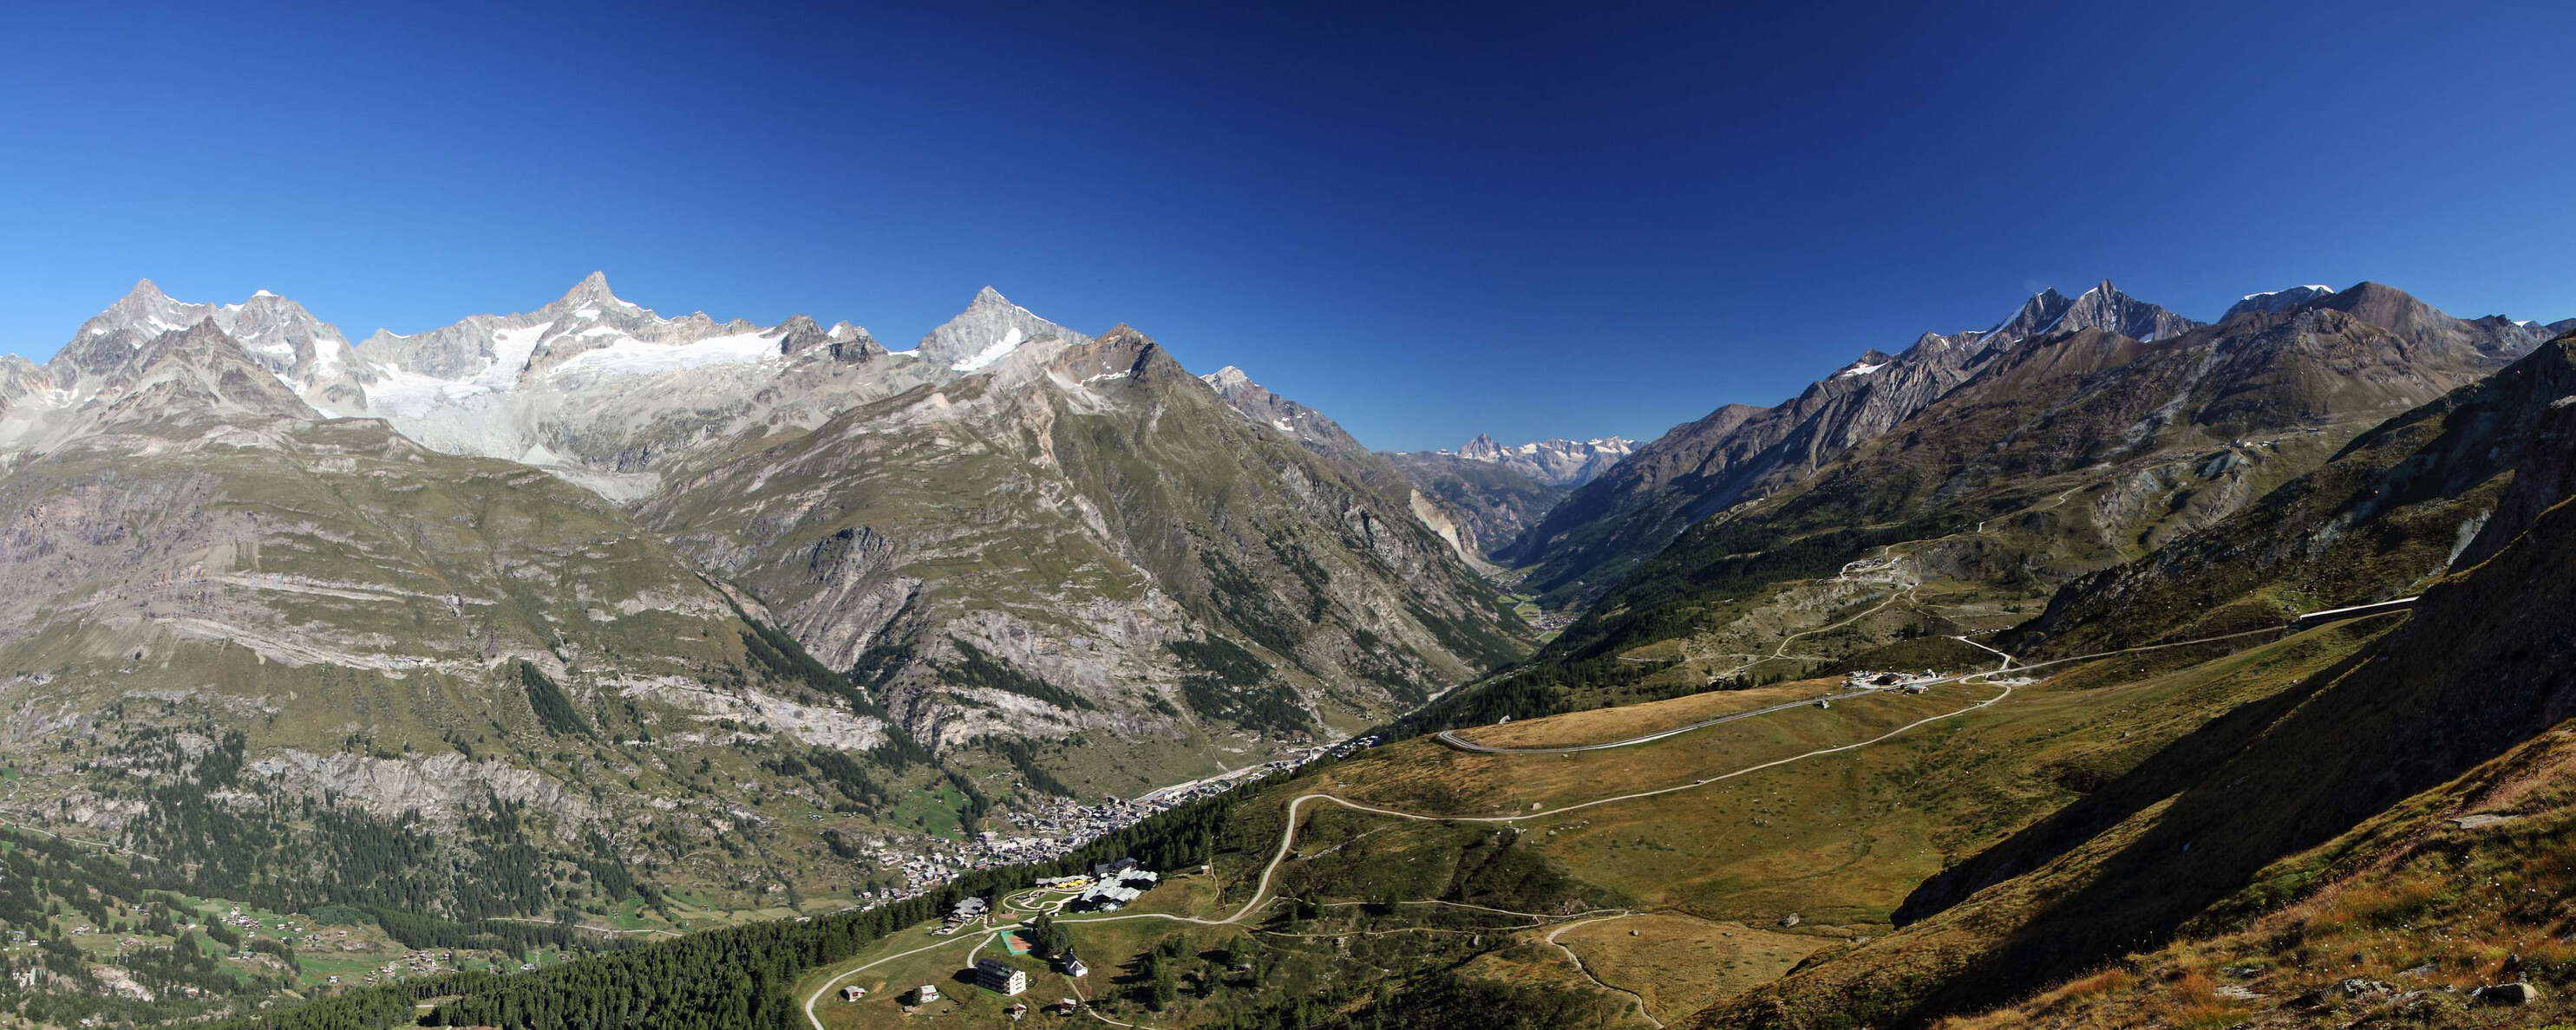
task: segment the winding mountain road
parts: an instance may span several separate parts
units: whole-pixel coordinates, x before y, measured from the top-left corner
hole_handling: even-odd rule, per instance
[[[1837,700],[1884,691],[1876,688],[1829,694],[1797,702],[1788,702],[1721,716],[1673,728],[1622,739],[1597,743],[1548,747],[1499,747],[1473,743],[1454,730],[1436,732],[1433,737],[1447,746],[1474,753],[1518,755],[1564,754],[1635,746],[1742,719],[1813,705],[1818,700]],[[1996,669],[1916,681],[1916,685],[1931,686],[1995,677],[2006,671],[2021,672],[2121,655],[2200,645],[2285,632],[2289,626],[2260,629],[2191,640],[2162,643],[2028,663],[1999,650],[1971,641],[1966,642],[2001,656],[2004,662]],[[2389,612],[2377,612],[2354,617],[2366,618]]]
[[[1995,695],[1953,711],[1921,719],[1863,741],[1818,749],[1669,787],[1633,792],[1512,815],[1494,816],[1463,816],[1422,814],[1371,805],[1320,792],[1301,794],[1289,802],[1280,842],[1258,876],[1253,894],[1232,913],[1216,919],[1161,913],[1057,918],[1059,924],[1155,919],[1209,926],[1239,924],[1273,901],[1272,883],[1278,869],[1291,857],[1297,837],[1301,812],[1311,802],[1324,801],[1357,811],[1420,822],[1506,824],[1547,817],[1578,810],[1683,791],[1812,758],[1849,751],[1879,743],[1925,725],[1956,717],[2002,701],[2013,692],[2008,683]],[[813,1006],[835,987],[865,971],[899,959],[983,939],[996,927],[988,916],[949,939],[883,957],[844,971],[820,983],[805,999],[802,1007],[812,1030],[826,1030]]]
[[[1474,816],[1423,814],[1371,805],[1320,792],[1301,794],[1289,801],[1280,842],[1258,876],[1253,894],[1232,913],[1215,919],[1154,912],[1056,919],[1064,924],[1154,919],[1210,926],[1239,924],[1273,901],[1272,883],[1278,869],[1292,856],[1302,811],[1310,802],[1327,802],[1355,811],[1420,822],[1492,824],[1511,824],[1601,806],[1690,790],[1788,764],[1872,746],[1930,724],[1952,719],[2003,701],[2014,692],[2015,684],[1991,682],[2007,670],[2019,672],[2114,656],[2198,645],[2284,632],[2284,626],[2028,663],[1989,647],[2004,659],[1997,669],[1939,678],[1926,684],[1961,683],[1982,680],[2001,688],[1994,695],[1951,711],[1923,718],[1862,741],[1817,749],[1669,787],[1631,792],[1512,815]],[[827,993],[852,977],[888,962],[969,942],[980,948],[1001,926],[989,915],[969,925],[952,938],[889,955],[840,972],[821,983],[804,998],[803,1011],[812,1030],[827,1030],[813,1007]],[[1435,735],[1442,743],[1471,751],[1505,754],[1560,754],[1641,744],[1748,717],[1813,704],[1809,701],[1776,705],[1617,741],[1552,748],[1495,749],[1467,742],[1447,730]],[[1032,891],[1007,898],[1004,907],[1017,907]],[[1551,932],[1547,943],[1572,953],[1553,938],[1574,923]],[[2376,610],[2347,621],[2392,613]]]

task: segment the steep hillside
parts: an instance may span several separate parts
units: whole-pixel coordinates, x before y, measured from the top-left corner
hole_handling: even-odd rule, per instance
[[[2411,593],[2463,550],[2495,511],[2516,466],[2553,403],[2576,392],[2576,338],[2561,337],[2499,372],[2363,433],[2323,466],[2282,486],[2236,514],[2142,558],[2079,578],[2053,597],[2045,613],[2006,638],[2014,649],[2068,653],[2146,641],[2166,634],[2197,636],[2265,624],[2287,613]]]
[[[1927,333],[1895,358],[1873,351],[1789,400],[1770,409],[1728,405],[1646,444],[1570,498],[1501,555],[1510,563],[1536,566],[1530,582],[1555,604],[1566,604],[1596,592],[1669,543],[1685,529],[1711,515],[1801,481],[1857,445],[1882,434],[1978,373],[1985,363],[2030,337],[2095,329],[2149,341],[2166,339],[2198,324],[2130,297],[2104,282],[2072,299],[2050,289],[2030,298],[2014,314],[1991,328],[1946,335]]]
[[[1479,557],[1492,556],[1510,545],[1571,492],[1608,471],[1633,450],[1632,442],[1616,437],[1579,441],[1556,439],[1506,447],[1481,434],[1457,450],[1384,453],[1418,493],[1450,515],[1467,547]]]
[[[2576,559],[2576,507],[2566,503],[2576,460],[2576,404],[2552,404],[2499,511],[2470,547],[2478,559],[2429,586],[2407,624],[2356,659],[2311,677],[2273,700],[2242,707],[2008,841],[1928,881],[1907,900],[1902,931],[1822,961],[1757,994],[1702,1013],[1704,1026],[1904,1025],[2016,996],[2182,933],[2231,929],[2357,872],[2406,869],[2411,848],[2403,834],[2346,832],[2388,812],[2392,826],[2424,826],[2419,814],[2391,810],[2512,751],[2576,713],[2564,668],[2576,655],[2576,640],[2546,614],[2576,601],[2563,569]],[[2415,955],[2468,966],[2469,956],[2448,957],[2447,944],[2426,942]],[[2387,918],[2365,902],[2360,918]],[[2438,907],[2404,910],[2430,919]]]
[[[46,1012],[198,1014],[228,1003],[202,977],[226,978],[246,998],[309,990],[335,976],[512,964],[762,913],[783,917],[913,894],[974,865],[1053,853],[1142,813],[1073,799],[1131,794],[1274,759],[1364,725],[1523,650],[1524,626],[1406,507],[1400,478],[1379,458],[1363,472],[1250,424],[1148,341],[1125,329],[1098,340],[1059,330],[989,292],[910,352],[796,318],[775,329],[660,317],[618,301],[595,279],[546,309],[350,350],[328,326],[266,293],[240,305],[181,305],[144,286],[90,322],[52,364],[0,364],[0,582],[0,823],[97,854],[164,896],[84,894],[114,921],[9,923],[55,949]],[[126,930],[159,914],[239,909],[301,953],[132,961]],[[157,933],[150,948],[191,948],[187,934]]]
[[[1540,674],[1602,701],[1663,695],[1732,679],[1774,677],[1840,660],[1905,662],[1902,648],[1873,659],[1881,645],[2008,627],[2037,612],[2058,584],[2144,554],[2229,514],[2327,461],[2348,437],[2493,371],[2495,359],[2446,331],[2406,335],[2318,302],[2289,312],[2255,312],[2154,343],[2091,329],[2027,340],[1987,356],[1972,377],[1888,432],[1772,497],[1699,524],[1621,581],[1542,654]],[[2395,292],[2367,283],[2347,293],[2380,298]]]
[[[1423,497],[1451,516],[1462,546],[1483,558],[1514,540],[1568,494],[1568,488],[1546,481],[1513,464],[1474,460],[1445,452],[1391,452],[1384,455]]]
[[[641,928],[695,923],[723,909],[783,908],[908,886],[907,870],[846,857],[922,853],[963,835],[986,803],[924,753],[866,696],[800,665],[802,654],[758,622],[762,610],[709,583],[671,548],[587,491],[527,466],[429,451],[370,419],[324,419],[212,321],[146,339],[120,364],[82,369],[84,390],[36,423],[43,441],[0,475],[0,507],[14,514],[0,542],[0,762],[8,771],[0,822],[121,855],[151,888],[184,896],[137,908],[122,894],[119,921],[220,899],[286,925],[327,909],[356,930],[333,932],[330,955],[233,957],[252,991],[310,989],[357,957],[417,961],[431,947],[494,961],[533,943],[581,944],[583,933],[519,928],[557,918]],[[50,924],[81,961],[105,963],[91,989],[142,969],[112,962],[121,939],[97,922]]]
[[[1112,751],[1093,783],[1135,790],[1174,770],[1199,775],[1266,753],[1252,735],[1297,739],[1366,725],[1488,665],[1517,655],[1522,628],[1496,595],[1404,506],[1302,440],[1242,417],[1143,335],[1123,328],[1097,339],[1049,330],[1022,339],[988,372],[861,406],[804,435],[759,442],[707,464],[640,508],[639,515],[714,571],[767,602],[784,627],[833,668],[853,667],[917,734],[942,747],[983,738],[1057,738]]]
[[[2171,944],[2121,957],[2095,973],[2049,986],[1997,1009],[1939,1021],[1942,1030],[1988,1030],[2005,1027],[2155,1027],[2177,1025],[2342,1025],[2384,1023],[2443,1028],[2559,1026],[2576,1013],[2567,996],[2576,982],[2560,910],[2572,889],[2564,856],[2576,839],[2576,735],[2563,724],[2489,762],[2394,806],[2334,839],[2273,863],[2216,917],[2196,919]],[[2269,886],[2290,883],[2303,893],[2285,905]]]

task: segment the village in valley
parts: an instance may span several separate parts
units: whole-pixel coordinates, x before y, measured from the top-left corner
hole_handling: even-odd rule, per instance
[[[974,871],[1050,861],[1070,853],[1088,843],[1170,808],[1227,792],[1269,776],[1291,772],[1319,759],[1343,757],[1379,743],[1378,735],[1365,735],[1323,746],[1299,749],[1288,757],[1251,765],[1153,791],[1131,799],[1107,796],[1092,802],[1071,799],[1000,813],[996,820],[1022,832],[984,831],[960,842],[928,838],[918,841],[875,840],[868,855],[882,868],[901,876],[901,885],[859,892],[861,909],[931,893],[960,875]]]

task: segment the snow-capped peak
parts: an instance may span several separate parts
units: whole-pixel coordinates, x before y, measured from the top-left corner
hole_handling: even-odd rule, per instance
[[[2290,310],[2336,293],[2331,287],[2320,284],[2309,284],[2288,288],[2245,295],[2222,315],[2222,321],[2248,312],[2280,312]]]
[[[2308,284],[2281,290],[2269,291],[2244,295],[2240,299],[2244,301],[2253,301],[2261,298],[2274,297],[2287,293],[2302,291],[2314,294],[2329,294],[2334,292],[2331,287],[2321,284]]]
[[[1633,451],[1633,442],[1614,436],[1581,441],[1557,439],[1506,446],[1497,443],[1489,434],[1481,433],[1457,450],[1437,452],[1465,460],[1504,466],[1554,485],[1569,486],[1584,484]]]
[[[1247,373],[1236,366],[1226,365],[1215,371],[1202,376],[1202,380],[1221,391],[1241,387],[1252,383]]]
[[[914,352],[955,372],[972,373],[990,368],[1024,346],[1047,340],[1067,344],[1087,342],[1089,338],[1041,318],[1009,300],[989,285],[978,291],[964,311],[924,336]]]

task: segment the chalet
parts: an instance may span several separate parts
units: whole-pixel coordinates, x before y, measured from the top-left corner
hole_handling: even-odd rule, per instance
[[[914,1003],[918,1005],[931,1003],[940,1000],[940,994],[938,988],[931,984],[924,984],[915,989],[914,996]]]
[[[866,988],[853,985],[843,987],[840,993],[844,1002],[856,1002],[862,1000],[867,994]]]
[[[1136,900],[1142,893],[1142,889],[1121,885],[1103,885],[1090,888],[1075,899],[1075,904],[1088,909],[1105,912],[1114,911]]]
[[[1069,953],[1062,956],[1058,963],[1058,967],[1064,976],[1077,978],[1087,976],[1088,966],[1077,956]]]
[[[973,971],[975,982],[980,987],[1007,996],[1014,996],[1025,992],[1028,985],[1026,973],[998,958],[987,958],[976,961]]]

